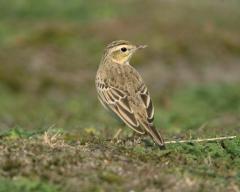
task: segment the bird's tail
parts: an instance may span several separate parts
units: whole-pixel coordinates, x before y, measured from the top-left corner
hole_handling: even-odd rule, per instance
[[[151,136],[154,141],[160,148],[161,149],[165,149],[165,145],[164,140],[159,132],[154,125],[146,125],[144,126],[149,135]]]

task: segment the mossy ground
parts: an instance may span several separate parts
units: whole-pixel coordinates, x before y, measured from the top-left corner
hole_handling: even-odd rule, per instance
[[[230,191],[238,192],[240,187],[240,100],[239,73],[240,49],[239,0],[229,1],[159,1],[129,0],[118,2],[93,0],[89,1],[73,0],[65,1],[53,0],[33,1],[13,0],[0,2],[0,174],[0,192],[41,191],[45,192],[66,191],[137,191],[152,192],[157,191]],[[139,144],[133,140],[132,131],[105,111],[97,101],[94,84],[94,77],[105,45],[115,39],[124,39],[141,44],[148,44],[149,48],[133,57],[132,62],[142,75],[149,88],[155,108],[155,122],[166,140],[192,139],[236,135],[236,139],[223,141],[180,144],[168,144],[166,150],[161,151],[146,137]],[[110,140],[119,127],[124,129],[117,143]]]
[[[166,150],[160,151],[157,147],[140,144],[135,144],[128,140],[128,142],[116,144],[110,142],[105,139],[87,133],[79,134],[59,134],[57,135],[53,132],[49,132],[42,135],[38,134],[28,137],[22,135],[6,136],[1,140],[1,175],[6,178],[1,181],[0,190],[8,187],[9,179],[13,178],[13,186],[9,187],[9,190],[16,191],[21,187],[27,191],[34,189],[37,191],[135,191],[159,191],[160,189],[164,191],[209,191],[216,190],[218,191],[225,190],[233,191],[238,189],[240,176],[239,174],[240,156],[239,146],[240,142],[239,138],[229,141],[198,144],[176,144],[168,145]]]

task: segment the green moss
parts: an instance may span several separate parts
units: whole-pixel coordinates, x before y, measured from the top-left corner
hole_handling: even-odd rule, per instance
[[[14,180],[8,179],[0,178],[0,192],[7,192],[5,191],[12,192],[50,192],[54,192],[61,191],[61,190],[53,185],[45,183],[40,181],[36,181],[21,177],[20,178],[12,179]]]
[[[233,156],[237,157],[235,158],[240,158],[240,147],[239,149],[240,143],[240,138],[238,137],[239,138],[232,140],[234,141],[225,141],[224,143],[224,147],[227,152]]]
[[[123,182],[123,178],[117,174],[109,171],[102,171],[104,172],[100,173],[99,177],[104,181],[112,184],[113,183],[121,184]]]

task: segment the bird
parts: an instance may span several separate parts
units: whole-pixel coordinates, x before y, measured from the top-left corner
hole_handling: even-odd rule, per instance
[[[152,101],[148,89],[143,80],[143,79],[136,69],[130,64],[130,60],[135,52],[146,47],[146,45],[135,45],[128,41],[124,40],[117,40],[108,44],[101,59],[96,75],[95,83],[99,101],[100,101],[103,106],[114,113],[129,127],[139,134],[144,135],[149,134],[156,145],[157,144],[161,150],[165,148],[164,140],[160,133],[156,128],[154,124],[154,109]]]

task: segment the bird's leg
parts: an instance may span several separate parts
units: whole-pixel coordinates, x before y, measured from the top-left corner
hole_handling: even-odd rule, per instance
[[[112,139],[112,142],[117,141],[118,141],[119,137],[120,133],[121,135],[122,129],[120,129],[122,128],[118,129],[116,133],[114,135]]]

